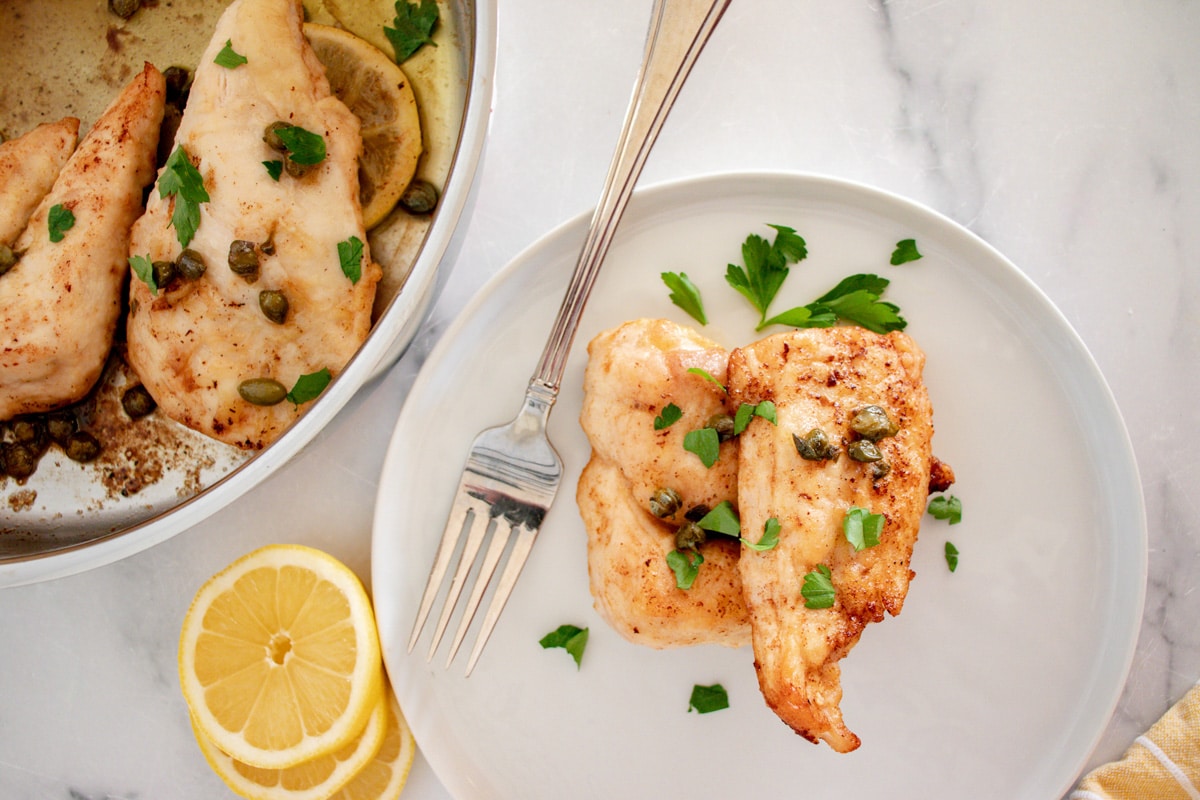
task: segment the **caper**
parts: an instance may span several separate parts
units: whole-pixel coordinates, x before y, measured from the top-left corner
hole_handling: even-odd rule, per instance
[[[142,0],[109,0],[108,5],[111,12],[123,19],[128,19],[142,7]]]
[[[289,310],[289,302],[285,294],[278,290],[264,290],[259,293],[259,303],[260,309],[266,318],[277,324],[282,324],[286,321]]]
[[[871,473],[873,478],[877,480],[885,477],[891,472],[891,466],[889,462],[883,459],[882,459],[871,464]]]
[[[69,437],[79,428],[75,415],[67,410],[49,414],[46,419],[47,433],[50,439],[61,446],[65,445]]]
[[[87,462],[93,460],[100,454],[101,448],[99,441],[91,434],[85,431],[78,431],[70,436],[64,448],[67,457],[77,462]]]
[[[273,238],[269,238],[264,242],[260,244],[260,251],[265,255],[271,256],[275,254],[276,250]]]
[[[45,419],[36,417],[13,420],[10,424],[10,431],[14,442],[28,447],[35,456],[40,456],[49,447],[50,441]]]
[[[696,523],[689,521],[682,524],[677,530],[675,536],[675,540],[676,548],[680,550],[691,548],[695,548],[706,541],[706,532]]]
[[[3,445],[4,449],[5,472],[11,477],[22,480],[32,475],[36,470],[38,462],[38,456],[28,446],[14,442],[8,442]]]
[[[284,153],[283,161],[284,171],[290,176],[294,178],[303,178],[316,164],[306,164],[298,162],[292,159],[289,154]]]
[[[182,251],[176,264],[179,273],[185,280],[194,281],[198,279],[204,275],[206,271],[206,264],[200,253],[193,249],[189,248]]]
[[[649,509],[653,515],[661,519],[673,516],[681,506],[681,499],[677,491],[670,488],[660,488],[654,492],[649,501]]]
[[[874,442],[864,439],[853,442],[847,448],[847,455],[853,460],[859,462],[876,462],[882,459],[882,454]]]
[[[400,206],[409,213],[421,215],[430,213],[436,208],[439,198],[438,189],[430,183],[422,179],[413,179],[403,193],[399,201]]]
[[[228,258],[229,267],[235,273],[251,283],[257,280],[260,266],[258,254],[254,243],[246,240],[234,240],[230,246]]]
[[[286,398],[287,390],[279,381],[269,378],[255,378],[242,381],[238,387],[238,392],[243,399],[252,404],[262,406],[270,406],[280,403]]]
[[[19,255],[6,245],[0,242],[0,275],[4,274],[12,268],[16,264]]]
[[[156,408],[156,402],[144,385],[138,384],[126,390],[122,395],[121,401],[123,410],[132,419],[138,419],[152,413]]]
[[[719,441],[722,442],[729,440],[734,436],[735,426],[735,420],[730,414],[714,414],[707,422],[705,427],[711,428],[717,431]]]
[[[867,405],[856,411],[850,423],[851,429],[865,439],[876,441],[897,434],[898,426],[892,422],[883,408],[877,405]]]
[[[692,507],[684,514],[685,519],[692,522],[698,522],[710,513],[711,509],[707,505],[699,504]]]
[[[803,459],[813,461],[836,460],[840,454],[840,448],[829,441],[827,434],[819,428],[814,428],[804,438],[793,433],[793,440],[797,451]]]
[[[269,124],[264,131],[263,140],[271,149],[281,153],[287,153],[287,146],[277,133],[281,130],[292,127],[289,123],[281,121],[276,121]]]
[[[166,99],[167,103],[182,105],[190,88],[192,80],[192,72],[187,68],[182,66],[174,65],[166,68],[163,72],[166,91]]]
[[[163,289],[167,287],[176,279],[177,272],[175,263],[167,260],[153,261],[152,266],[155,284],[158,288]]]

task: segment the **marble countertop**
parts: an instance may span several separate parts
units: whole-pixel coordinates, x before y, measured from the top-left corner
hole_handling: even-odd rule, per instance
[[[678,101],[642,176],[642,184],[733,169],[806,171],[856,180],[913,198],[966,226],[1005,254],[1049,296],[1079,333],[1107,378],[1125,419],[1141,470],[1149,527],[1149,573],[1144,617],[1127,685],[1088,764],[1114,759],[1200,677],[1200,462],[1188,437],[1200,428],[1200,155],[1200,3],[1012,0],[735,0]],[[548,230],[590,208],[598,194],[641,51],[649,3],[644,0],[599,3],[505,0],[499,3],[495,95],[486,156],[478,173],[475,203],[462,225],[453,276],[409,350],[391,370],[365,387],[313,443],[251,492],[188,531],[137,555],[86,573],[0,592],[0,798],[213,798],[227,794],[193,742],[175,671],[179,625],[194,593],[205,579],[238,556],[266,542],[295,541],[328,549],[369,579],[372,511],[388,433],[428,350],[481,283]],[[419,757],[406,796],[416,800],[449,796]]]

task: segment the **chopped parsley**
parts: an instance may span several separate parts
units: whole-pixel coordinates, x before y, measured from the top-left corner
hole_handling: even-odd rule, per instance
[[[742,544],[756,551],[764,551],[772,549],[777,546],[781,529],[781,524],[777,518],[773,517],[765,521],[763,535],[757,543],[753,543],[743,537],[739,537]]]
[[[364,251],[364,243],[356,236],[352,236],[347,240],[339,242],[337,246],[340,264],[342,271],[351,282],[356,284],[361,279],[362,269],[362,262]]]
[[[683,445],[684,449],[695,454],[707,468],[711,468],[719,456],[719,435],[715,429],[707,427],[696,430],[690,431],[685,435]]]
[[[776,408],[773,402],[769,400],[764,400],[756,404],[742,403],[736,411],[734,419],[734,434],[739,435],[744,431],[753,417],[758,416],[776,425]]]
[[[697,375],[712,383],[718,387],[724,392],[727,393],[728,391],[724,385],[715,377],[704,369],[697,367],[692,367],[687,370],[688,373]]]
[[[200,203],[208,202],[210,198],[203,184],[203,179],[199,171],[192,163],[185,148],[181,145],[176,147],[167,160],[158,181],[158,189],[161,198],[174,197],[174,205],[171,218],[171,222],[181,247],[186,248],[192,240],[200,223]]]
[[[728,264],[725,278],[729,285],[743,295],[760,312],[760,323],[765,324],[767,310],[789,272],[789,264],[797,263],[807,256],[806,242],[791,228],[780,225],[768,225],[777,232],[772,243],[757,234],[749,234],[742,245],[744,266]]]
[[[272,160],[262,162],[263,165],[272,179],[277,182],[280,180],[284,167],[284,162],[281,160]]]
[[[398,0],[395,4],[395,16],[392,23],[393,27],[384,26],[383,30],[394,50],[396,63],[401,63],[408,59],[426,44],[437,44],[432,41],[432,35],[437,26],[439,18],[439,9],[435,0],[420,0],[420,4]]]
[[[667,565],[675,574],[677,588],[684,590],[690,589],[698,575],[700,565],[704,563],[704,557],[695,549],[683,550],[676,549],[667,554],[666,559]]]
[[[728,695],[726,690],[720,683],[709,686],[694,685],[689,701],[688,712],[694,711],[701,714],[722,710],[729,707]]]
[[[73,212],[59,203],[50,208],[48,215],[48,233],[50,241],[56,243],[62,241],[66,231],[72,228],[76,221]]]
[[[325,141],[322,136],[295,125],[276,128],[274,132],[285,148],[289,159],[296,164],[309,166],[321,163],[327,155]]]
[[[960,499],[953,495],[940,495],[929,500],[927,512],[936,519],[947,520],[950,525],[958,524],[962,518],[962,504]]]
[[[918,250],[915,240],[910,238],[897,242],[894,250],[891,256],[890,263],[893,265],[898,265],[921,259],[922,255]]]
[[[218,65],[227,68],[232,69],[249,62],[246,57],[238,53],[233,49],[231,40],[227,40],[224,46],[214,59],[214,63]]]
[[[832,607],[834,603],[835,591],[831,578],[831,570],[826,564],[818,564],[815,569],[811,571],[804,576],[801,593],[805,601],[805,607],[811,609],[824,609]]]
[[[321,394],[331,381],[332,377],[328,368],[322,368],[319,372],[301,375],[291,390],[287,393],[286,398],[297,406],[315,399]]]
[[[666,405],[656,417],[654,421],[654,430],[661,430],[666,428],[678,421],[682,416],[682,410],[673,402]]]
[[[661,276],[662,280],[671,291],[669,295],[670,300],[702,325],[707,325],[707,320],[699,290],[689,279],[686,273],[662,272]]]
[[[560,626],[540,639],[539,643],[543,649],[562,648],[574,659],[578,669],[581,665],[582,657],[588,641],[589,629],[566,624]]]
[[[868,509],[857,507],[851,507],[844,515],[842,525],[845,539],[858,551],[878,545],[885,520],[884,514],[871,513]]]
[[[740,520],[730,501],[726,500],[720,503],[701,518],[697,523],[700,528],[733,537],[740,536]]]
[[[955,572],[958,564],[959,552],[955,545],[948,541],[946,541],[944,551],[945,559],[950,572]]]
[[[146,284],[153,295],[157,296],[158,290],[152,262],[148,256],[135,255],[128,258],[128,262],[135,276]]]

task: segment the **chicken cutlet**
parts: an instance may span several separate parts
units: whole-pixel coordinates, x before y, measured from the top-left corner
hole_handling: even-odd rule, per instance
[[[244,449],[261,449],[279,436],[307,407],[283,396],[304,377],[327,374],[336,377],[367,337],[380,267],[371,258],[359,202],[358,161],[362,146],[358,119],[331,92],[323,68],[302,33],[303,11],[298,0],[234,0],[220,18],[195,74],[175,141],[177,150],[201,176],[207,200],[198,201],[198,225],[186,249],[205,266],[201,278],[173,281],[161,288],[139,279],[132,280],[127,328],[129,362],[165,415],[195,430]],[[145,215],[134,225],[129,255],[147,262],[179,262],[184,248],[174,221],[182,197],[164,193],[161,174],[158,191],[152,192]],[[233,55],[217,59],[227,47]]]
[[[724,389],[688,369],[699,369],[717,381],[725,381],[728,352],[690,329],[665,320],[636,320],[600,334],[589,343],[581,423],[592,445],[592,458],[578,481],[577,502],[588,536],[589,583],[597,611],[624,639],[657,649],[712,642],[735,647],[748,643],[749,629],[737,565],[739,545],[734,539],[715,535],[697,548],[704,560],[690,590],[680,589],[665,557],[676,548],[675,533],[689,509],[736,501],[737,452],[734,442],[722,443],[718,461],[710,469],[682,445],[687,431],[704,427],[712,416],[727,411]],[[658,517],[649,511],[651,499],[663,489],[675,491],[678,500],[672,509],[659,508]],[[655,420],[671,404],[682,412],[677,421],[656,431]]]
[[[142,209],[143,188],[154,178],[156,148],[166,93],[162,74],[148,63],[103,113],[60,170],[49,192],[41,199],[13,248],[20,255],[14,266],[0,278],[0,419],[53,409],[80,400],[99,379],[108,356],[120,314],[130,227]],[[51,136],[50,153],[42,151],[36,172],[43,183],[67,141],[74,142],[71,123]],[[56,223],[61,241],[52,241],[49,218],[55,208],[57,216],[69,211],[71,224]]]
[[[739,438],[738,501],[743,532],[760,530],[771,517],[781,524],[777,547],[760,552],[744,550],[738,564],[752,626],[752,642],[759,685],[766,702],[782,720],[810,742],[822,740],[839,753],[854,750],[861,742],[842,720],[840,662],[857,642],[867,624],[901,612],[911,577],[910,562],[930,484],[932,408],[922,377],[924,354],[908,336],[896,331],[883,336],[854,326],[782,332],[730,353],[729,390],[734,403],[772,400],[776,406],[777,424],[754,418]],[[884,516],[877,544],[857,551],[843,531],[843,521],[853,507]],[[807,608],[803,589],[807,575],[826,570],[834,592],[830,608]],[[839,452],[836,457],[813,431],[820,431]],[[850,458],[851,448],[860,457],[880,457],[872,462]]]
[[[69,117],[55,122],[41,124],[18,138],[0,143],[0,243],[11,248],[27,224],[32,213],[52,187],[60,172],[75,148],[80,123],[78,119]]]

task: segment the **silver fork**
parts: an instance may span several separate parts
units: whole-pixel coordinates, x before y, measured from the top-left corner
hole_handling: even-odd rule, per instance
[[[511,539],[515,539],[467,663],[466,674],[471,674],[527,559],[544,518],[556,494],[563,473],[562,462],[546,435],[547,421],[556,399],[568,356],[583,308],[646,158],[685,79],[731,0],[654,0],[644,56],[611,165],[577,263],[535,373],[531,376],[520,413],[509,424],[482,431],[471,447],[407,646],[410,653],[419,639],[464,533],[467,537],[445,596],[427,659],[433,659],[485,540],[492,533],[445,662],[452,663]]]

